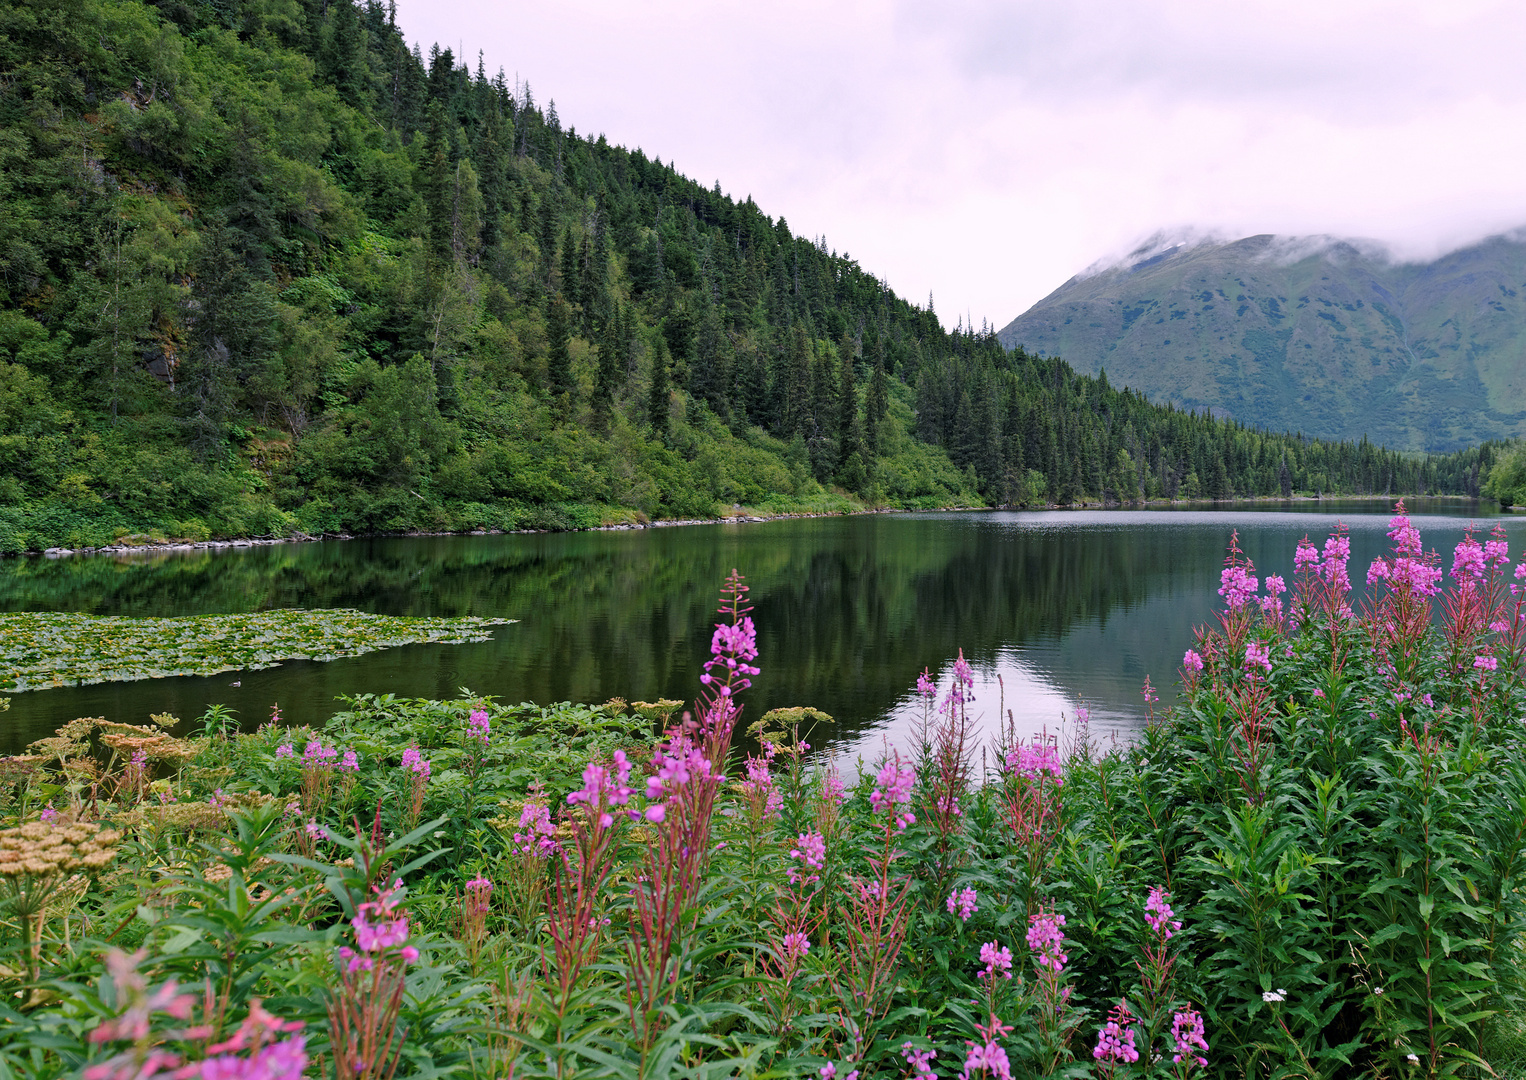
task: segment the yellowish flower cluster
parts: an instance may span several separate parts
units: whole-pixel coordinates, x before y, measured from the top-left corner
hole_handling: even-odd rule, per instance
[[[0,831],[0,877],[14,880],[20,878],[49,878],[80,869],[89,871],[102,869],[114,858],[120,833],[89,823],[57,823],[31,822],[18,827]]]

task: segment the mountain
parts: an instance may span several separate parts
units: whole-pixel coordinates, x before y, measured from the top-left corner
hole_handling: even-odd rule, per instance
[[[389,8],[376,0],[0,0],[0,552],[99,545],[128,534],[178,538],[562,527],[729,512],[737,504],[773,512],[1286,493],[1476,491],[1492,449],[1420,461],[1365,443],[1330,443],[1271,433],[1161,405],[1058,362],[1003,348],[994,333],[944,329],[933,311],[903,300],[877,275],[755,204],[683,176],[659,157],[580,130],[549,101],[442,50],[407,45]]]
[[[1480,442],[1526,434],[1526,234],[1499,235],[1425,263],[1398,261],[1379,245],[1363,241],[1259,235],[1228,242],[1151,242],[1120,263],[1075,276],[998,332],[1003,344],[1062,357],[1082,372],[1106,371],[1110,379],[1161,400],[1277,430],[1295,430],[1324,439],[1367,439],[1399,449],[1444,452]]]

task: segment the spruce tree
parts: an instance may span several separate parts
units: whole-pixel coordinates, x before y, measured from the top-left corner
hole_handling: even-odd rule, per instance
[[[661,334],[653,335],[653,346],[651,350],[651,360],[652,370],[648,404],[648,415],[653,437],[664,441],[669,433],[670,405],[670,384],[669,368],[670,360],[666,343]]]

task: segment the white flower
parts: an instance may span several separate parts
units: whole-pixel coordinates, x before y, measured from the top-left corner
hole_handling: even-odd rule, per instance
[[[1280,989],[1275,991],[1269,991],[1263,992],[1262,997],[1264,1003],[1273,1003],[1285,1001],[1286,991]]]
[[[1413,1053],[1409,1053],[1406,1058],[1411,1064],[1418,1065],[1420,1062],[1419,1056]]]
[[[1377,987],[1372,991],[1376,995],[1381,995],[1384,993],[1384,989],[1381,987]]]

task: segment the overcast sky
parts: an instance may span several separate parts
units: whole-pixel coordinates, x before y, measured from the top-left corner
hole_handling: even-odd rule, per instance
[[[398,0],[399,19],[410,40],[447,46],[530,83],[541,106],[554,99],[563,123],[675,163],[681,172],[786,218],[796,234],[818,235],[918,303],[931,292],[945,324],[965,315],[1001,326],[1088,265],[1123,253],[1157,231],[1326,233],[1384,239],[1406,257],[1429,257],[1492,232],[1526,224],[1526,79],[1521,78],[1526,4],[1473,0],[1214,0],[944,0],[940,3],[626,0]]]

